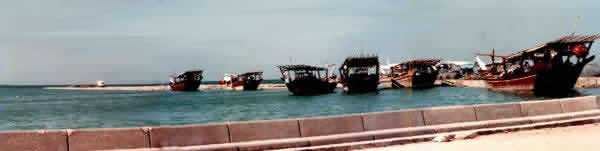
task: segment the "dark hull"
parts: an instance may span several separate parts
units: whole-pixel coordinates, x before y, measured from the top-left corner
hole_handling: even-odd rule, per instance
[[[198,89],[201,83],[201,81],[188,81],[184,82],[180,82],[176,83],[170,85],[171,90],[174,91],[198,91]]]
[[[379,84],[379,78],[370,77],[368,78],[352,78],[347,81],[344,84],[343,82],[344,87],[344,91],[347,93],[360,93],[376,91]]]
[[[289,91],[293,93],[293,95],[316,95],[329,93],[333,93],[335,88],[336,88],[337,83],[318,80],[296,80],[294,81],[286,84],[287,87]]]
[[[535,80],[534,89],[535,94],[552,94],[558,92],[567,92],[572,89],[573,89],[583,69],[586,64],[593,60],[593,57],[587,59],[580,63],[572,65],[570,64],[554,64],[550,70],[545,70],[538,73]]]
[[[239,86],[243,86],[243,90],[257,90],[259,86],[262,81],[263,80],[248,80],[244,81],[239,81],[239,83],[238,84],[234,84],[232,87],[234,88]]]
[[[430,88],[435,86],[435,82],[437,78],[438,73],[436,72],[434,73],[428,74],[422,73],[418,75],[414,74],[415,73],[405,76],[401,76],[396,78],[392,78],[392,87],[395,88]]]

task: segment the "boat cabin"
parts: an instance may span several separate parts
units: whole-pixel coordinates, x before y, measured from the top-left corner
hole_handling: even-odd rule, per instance
[[[402,76],[403,74],[407,74],[412,70],[413,70],[418,73],[430,73],[437,72],[438,69],[434,66],[441,62],[437,59],[423,59],[421,60],[415,60],[404,62],[398,65],[391,67],[392,75],[393,77]]]
[[[379,83],[380,75],[380,66],[379,61],[377,56],[360,56],[356,57],[349,57],[345,59],[345,60],[339,69],[340,75],[340,80],[343,85],[346,92],[361,92],[376,91]]]
[[[427,88],[434,87],[435,79],[436,81],[439,71],[439,70],[436,66],[440,64],[440,60],[436,59],[422,59],[416,60],[407,61],[395,66],[391,67],[392,75],[392,88]]]
[[[263,72],[259,71],[260,72],[249,72],[238,75],[237,78],[245,80],[263,80],[263,76],[262,78]]]
[[[327,93],[332,93],[336,87],[337,83],[329,77],[329,73],[328,68],[324,67],[305,65],[282,65],[277,67],[281,70],[282,77],[281,78],[285,83],[289,91],[296,95],[315,95]]]
[[[286,82],[287,83],[298,80],[310,79],[321,80],[325,79],[324,80],[328,79],[329,72],[327,68],[323,67],[314,66],[306,65],[281,65],[283,66],[279,66],[279,68],[282,74],[282,80]]]
[[[196,91],[201,83],[203,76],[202,77],[203,71],[201,70],[189,70],[191,71],[186,71],[178,75],[171,76],[169,86],[170,84],[171,89],[175,91]]]
[[[474,68],[476,63],[472,62],[464,61],[444,61],[439,64],[438,68],[439,72],[438,78],[442,80],[453,79],[471,79],[472,77]]]
[[[186,71],[180,74],[175,76],[170,76],[172,77],[172,81],[170,82],[175,83],[187,81],[201,81],[203,78],[202,73],[204,72],[201,70],[189,70],[191,71]]]

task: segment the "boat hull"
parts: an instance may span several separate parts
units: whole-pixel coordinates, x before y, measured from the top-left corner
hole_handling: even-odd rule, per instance
[[[392,78],[392,87],[395,88],[430,88],[435,86],[435,82],[437,78],[438,73],[437,72],[429,74],[423,73],[421,73],[417,74],[413,72],[413,73],[407,75],[394,78]]]
[[[293,95],[297,95],[301,96],[306,95],[316,95],[329,93],[333,93],[335,88],[336,88],[337,83],[333,82],[324,81],[318,80],[297,80],[289,83],[285,83],[289,91],[293,93]]]
[[[581,62],[576,64],[562,63],[556,63],[537,66],[535,69],[536,72],[531,74],[513,78],[509,79],[486,80],[489,88],[497,90],[514,91],[528,90],[532,91],[536,94],[549,95],[559,95],[568,92],[573,89],[582,71],[584,66],[591,61],[595,57],[591,57]]]
[[[171,84],[170,87],[172,91],[198,91],[198,89],[201,83],[201,81],[194,81],[192,82],[182,82]]]
[[[262,81],[263,80],[240,80],[235,82],[231,84],[232,89],[240,88],[240,87],[244,89],[242,90],[257,90],[259,86]]]
[[[538,72],[536,80],[534,86],[534,92],[538,94],[553,94],[559,92],[567,92],[572,89],[573,89],[585,65],[594,59],[593,57],[587,59],[580,63],[572,65],[568,64],[553,64],[551,69]]]
[[[377,76],[371,76],[367,77],[352,77],[345,82],[343,83],[344,87],[344,91],[347,93],[361,93],[368,92],[377,91],[377,90],[379,83],[379,77]]]
[[[261,82],[262,81],[251,80],[250,81],[246,81],[244,85],[243,86],[244,90],[257,90]]]
[[[492,89],[503,90],[533,90],[535,87],[535,83],[537,75],[530,75],[522,77],[513,79],[503,80],[488,80],[487,82],[488,86]]]

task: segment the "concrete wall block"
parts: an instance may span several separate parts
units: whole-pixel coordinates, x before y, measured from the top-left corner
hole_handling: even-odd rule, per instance
[[[99,150],[122,149],[146,148],[150,147],[150,142],[148,134],[148,130],[144,128],[116,128],[112,129],[95,129],[73,130],[69,135],[69,151],[78,151]]]
[[[451,107],[447,107],[433,108],[423,109],[423,113],[425,122],[425,125],[434,125],[454,123],[461,122],[465,122],[476,121],[475,111],[473,106],[455,106]]]
[[[591,110],[598,109],[597,100],[596,101],[597,96],[587,96],[585,97],[580,97],[564,99],[561,99],[560,103],[564,113],[571,112],[575,112]]]
[[[523,117],[522,113],[521,112],[521,105],[518,103],[508,103],[504,104],[496,104],[476,105],[474,106],[478,122],[479,121],[496,120],[501,119],[512,118]]]
[[[0,132],[0,150],[13,151],[29,150],[34,151],[68,151],[67,136],[67,132],[62,130],[60,131],[30,131]]]
[[[524,102],[520,102],[521,106],[522,113],[524,117],[527,116],[535,116],[542,115],[555,114],[562,113],[562,109],[561,105],[560,100],[546,100],[544,101],[538,101]]]
[[[150,130],[150,134],[151,142],[152,147],[181,146],[203,145],[212,144],[220,144],[229,142],[229,134],[228,129],[226,124],[208,124],[204,125],[198,125],[176,126],[155,127]]]
[[[347,133],[356,132],[360,132],[364,130],[363,123],[361,115],[350,115],[346,116],[325,117],[311,118],[301,119],[299,120],[301,135],[302,137],[319,136]]]
[[[423,112],[420,110],[404,110],[402,111],[383,112],[377,113],[372,113],[364,114],[363,116],[365,129],[368,131],[371,130],[377,130],[397,128],[402,128],[413,127],[424,126],[423,116]]]
[[[273,139],[292,138],[296,138],[301,137],[298,121],[296,120],[277,120],[273,121],[267,121],[247,122],[233,123],[229,124],[229,127],[231,139],[232,142],[239,142],[261,140]]]

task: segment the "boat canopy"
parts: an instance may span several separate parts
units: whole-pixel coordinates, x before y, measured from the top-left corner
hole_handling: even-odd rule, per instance
[[[182,78],[186,76],[184,75],[201,75],[203,72],[203,70],[190,70],[186,71],[182,73],[175,75],[174,75],[171,77]]]
[[[341,66],[340,69],[344,68],[345,67],[349,68],[352,67],[365,67],[378,66],[379,64],[378,57],[376,56],[356,56],[354,57],[348,57]]]
[[[327,70],[327,68],[318,66],[307,65],[303,64],[300,64],[296,65],[281,65],[277,67],[280,68],[281,71],[296,71],[303,70],[320,71]]]
[[[420,59],[416,60],[406,61],[399,64],[400,65],[414,65],[418,64],[427,65],[435,65],[439,63],[440,63],[441,60],[437,59]]]
[[[417,68],[430,67],[430,66],[434,68],[434,69],[436,68],[432,66],[435,66],[439,64],[441,60],[437,59],[418,59],[416,60],[406,61],[399,64],[391,67],[392,71],[397,70],[406,70],[410,68]]]
[[[511,55],[504,57],[504,59],[511,60],[520,56],[522,56],[525,54],[539,52],[546,50],[544,48],[555,45],[576,44],[591,43],[595,40],[599,38],[600,38],[600,35],[596,34],[593,35],[572,35],[564,36],[558,39],[533,47],[525,49]]]
[[[253,72],[247,72],[239,75],[242,76],[257,75],[261,75],[264,73],[261,71],[257,71]]]

